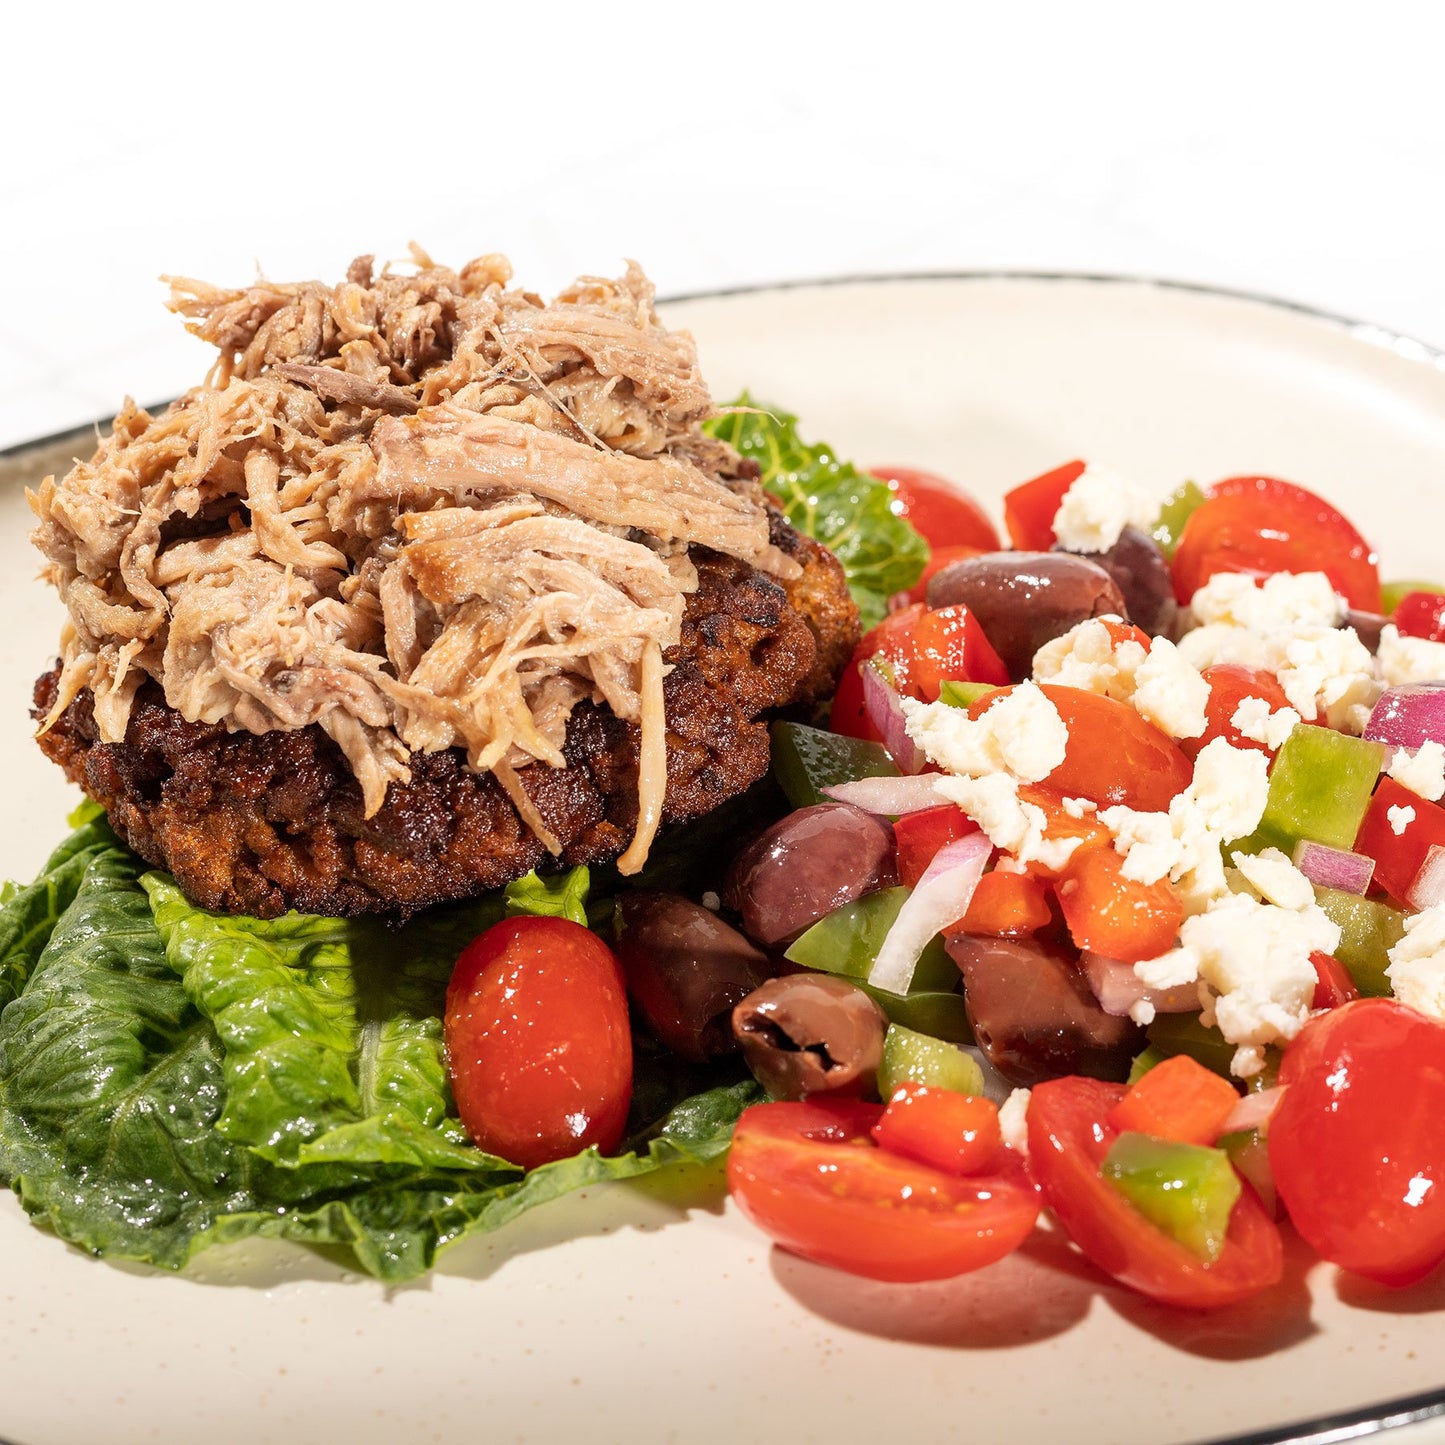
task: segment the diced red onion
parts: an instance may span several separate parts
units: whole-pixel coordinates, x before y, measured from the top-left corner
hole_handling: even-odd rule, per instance
[[[1362,736],[1368,740],[1381,742],[1395,748],[1417,749],[1426,741],[1445,743],[1445,682],[1427,682],[1402,685],[1386,689],[1374,706]]]
[[[1445,902],[1445,848],[1437,844],[1430,846],[1419,869],[1406,894],[1405,903],[1414,910],[1422,910]]]
[[[1293,863],[1311,882],[1320,886],[1363,896],[1370,886],[1375,868],[1375,860],[1365,855],[1331,847],[1314,841],[1302,840],[1294,848]]]
[[[872,985],[898,994],[906,993],[923,950],[935,936],[964,915],[993,848],[988,837],[977,831],[947,844],[937,853],[919,881],[904,902],[875,959],[867,981]]]
[[[1245,1093],[1225,1121],[1220,1132],[1226,1134],[1257,1129],[1263,1130],[1279,1105],[1286,1085]]]
[[[1191,983],[1164,989],[1150,988],[1139,979],[1132,964],[1090,952],[1081,955],[1081,963],[1090,986],[1102,1010],[1112,1017],[1126,1017],[1135,1005],[1142,1002],[1153,1005],[1155,1013],[1181,1013],[1197,1011],[1200,1006],[1198,984]]]
[[[949,801],[936,790],[942,774],[930,773],[903,777],[870,777],[825,787],[821,790],[827,797],[853,805],[873,814],[891,816],[902,816],[937,806]]]
[[[874,663],[870,662],[862,667],[864,707],[871,721],[880,734],[885,748],[904,774],[918,774],[926,763],[926,757],[909,736],[899,695]]]

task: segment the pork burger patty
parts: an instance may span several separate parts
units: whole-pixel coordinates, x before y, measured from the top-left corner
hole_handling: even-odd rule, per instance
[[[380,810],[365,818],[361,788],[336,744],[318,725],[256,734],[185,721],[151,681],[137,695],[123,743],[99,742],[89,689],[80,692],[39,744],[106,812],[117,832],[142,858],[171,872],[187,895],[206,908],[270,918],[290,909],[332,915],[379,911],[400,915],[495,888],[553,860],[494,777],[467,769],[461,748],[412,755],[410,782],[392,784]],[[687,600],[680,642],[666,654],[667,781],[663,825],[701,816],[762,777],[769,765],[768,713],[825,696],[856,640],[856,614],[837,561],[771,514],[772,543],[802,564],[802,575],[783,586],[737,559],[704,550],[695,553],[700,586]],[[562,846],[560,865],[594,863],[618,855],[637,825],[639,728],[589,701],[576,707],[567,728],[565,769],[536,764],[518,771],[523,787]],[[44,718],[55,702],[58,668],[35,684],[35,717]]]

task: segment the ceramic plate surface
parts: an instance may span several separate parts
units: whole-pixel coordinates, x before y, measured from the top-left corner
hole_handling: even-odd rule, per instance
[[[1102,1283],[1049,1236],[981,1274],[941,1285],[905,1288],[857,1282],[776,1253],[720,1197],[716,1170],[659,1184],[612,1187],[541,1209],[498,1234],[455,1247],[428,1281],[389,1291],[297,1246],[215,1250],[182,1276],[94,1261],[30,1226],[11,1197],[0,1200],[0,1438],[27,1445],[67,1442],[456,1441],[1047,1440],[1082,1445],[1227,1437],[1344,1439],[1445,1406],[1445,1272],[1401,1295],[1346,1280],[1295,1252],[1288,1284],[1267,1307],[1206,1315],[1172,1314]],[[909,463],[949,473],[985,498],[1074,455],[1099,460],[1166,492],[1183,479],[1262,471],[1300,480],[1341,504],[1380,547],[1387,576],[1445,577],[1445,371],[1426,350],[1373,331],[1242,298],[1141,283],[978,277],[809,286],[699,299],[666,307],[668,322],[693,328],[715,396],[744,387],[803,416],[806,432],[864,463]],[[33,746],[22,700],[54,649],[60,608],[35,582],[20,482],[65,464],[66,448],[47,459],[12,456],[0,486],[0,755],[6,768],[0,875],[28,877],[60,836],[75,796]],[[1438,1414],[1392,1435],[1414,1445],[1445,1440]],[[1349,1415],[1326,1435],[1305,1423]]]

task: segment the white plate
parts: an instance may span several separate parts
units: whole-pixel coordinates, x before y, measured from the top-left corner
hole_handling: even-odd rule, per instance
[[[1380,1403],[1440,1390],[1445,1344],[1445,1270],[1408,1295],[1369,1289],[1295,1257],[1290,1288],[1266,1308],[1205,1316],[1170,1313],[1104,1285],[1049,1239],[980,1275],[912,1290],[859,1283],[778,1255],[717,1197],[715,1176],[667,1186],[616,1187],[542,1209],[499,1234],[453,1249],[430,1281],[390,1292],[295,1246],[219,1250],[181,1277],[93,1261],[27,1225],[13,1199],[0,1200],[0,1436],[29,1445],[74,1441],[532,1440],[661,1441],[1017,1439],[1091,1442],[1290,1437],[1284,1424],[1351,1410],[1382,1418]],[[907,462],[947,471],[986,496],[1076,454],[1099,460],[1161,488],[1251,470],[1293,476],[1340,502],[1379,543],[1389,575],[1440,576],[1445,467],[1445,370],[1423,349],[1376,332],[1247,299],[1148,284],[983,276],[812,286],[675,302],[666,316],[695,330],[716,396],[744,386],[803,415],[807,430],[863,462]],[[0,874],[29,875],[62,831],[71,794],[34,748],[19,701],[53,648],[58,609],[31,580],[25,513],[13,475],[0,491],[0,680],[8,826],[0,831]],[[1411,1442],[1445,1441],[1445,1420],[1407,1429]]]

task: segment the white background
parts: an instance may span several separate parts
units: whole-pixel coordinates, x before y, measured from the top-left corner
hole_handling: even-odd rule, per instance
[[[1278,294],[1445,344],[1445,187],[1441,25],[1427,4],[952,4],[651,3],[408,5],[128,5],[95,10],[41,0],[5,22],[1,92],[0,447],[113,413],[127,391],[146,404],[200,380],[210,356],[164,308],[163,272],[241,285],[261,270],[275,280],[337,279],[353,254],[402,257],[413,239],[451,265],[491,250],[509,253],[519,281],[544,292],[583,272],[616,273],[627,255],[640,259],[664,295],[781,279],[888,270],[1057,269],[1164,276]]]

